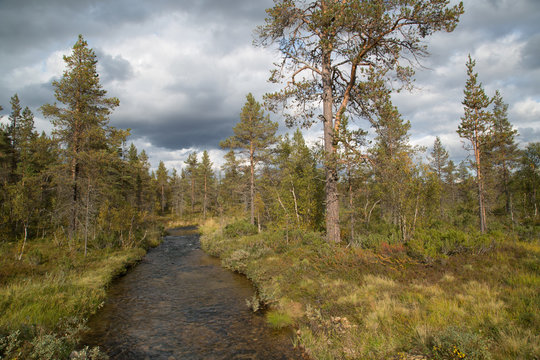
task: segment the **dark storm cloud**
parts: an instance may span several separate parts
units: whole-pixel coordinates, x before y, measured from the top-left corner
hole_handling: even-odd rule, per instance
[[[0,5],[0,54],[17,53],[17,58],[1,59],[3,64],[8,63],[12,66],[23,61],[28,61],[54,46],[63,48],[73,43],[79,33],[88,37],[124,35],[129,37],[130,33],[123,33],[123,26],[142,24],[151,20],[158,16],[175,12],[187,14],[198,23],[214,23],[218,20],[225,25],[229,24],[233,27],[243,23],[251,23],[264,17],[264,9],[272,4],[270,0],[253,1],[247,0],[232,0],[227,1],[215,0],[194,1],[190,0],[165,0],[143,1],[121,0],[110,1],[106,0],[83,1],[65,0],[1,0]]]
[[[46,83],[38,84],[33,84],[25,86],[21,90],[18,94],[22,105],[25,106],[36,109],[43,105],[47,103],[55,103],[54,93],[54,89],[52,85],[52,78],[51,81]]]
[[[52,78],[51,82],[27,85],[19,88],[15,91],[11,92],[8,89],[0,88],[0,94],[4,94],[0,100],[0,105],[2,105],[4,109],[3,113],[5,114],[10,112],[11,110],[9,102],[11,98],[14,94],[17,94],[22,107],[29,107],[37,116],[39,113],[38,108],[47,103],[52,103],[55,101],[54,96],[54,90],[52,86]]]
[[[187,84],[182,85],[176,84],[167,90],[178,92],[179,90],[187,92],[190,96],[188,106],[165,109],[156,109],[152,113],[152,118],[135,118],[129,114],[125,115],[113,116],[113,124],[118,127],[131,129],[132,138],[144,138],[155,146],[170,150],[176,150],[195,147],[205,149],[212,149],[219,148],[219,142],[232,134],[232,128],[239,118],[240,104],[234,103],[229,104],[223,102],[223,94],[218,93],[220,89],[207,89],[191,87]]]
[[[0,65],[5,75],[0,81],[0,102],[5,110],[13,93],[18,92],[22,104],[35,110],[45,103],[54,102],[54,92],[51,86],[52,78],[62,76],[61,52],[69,51],[81,33],[98,55],[98,68],[103,86],[110,96],[119,97],[121,105],[111,116],[111,125],[131,129],[132,139],[139,139],[139,144],[149,142],[163,153],[188,148],[217,148],[220,140],[230,136],[248,92],[253,92],[259,101],[262,93],[272,90],[266,81],[273,60],[270,54],[251,47],[253,29],[264,22],[265,9],[272,6],[272,0],[55,0],[0,0]],[[465,58],[468,53],[478,55],[479,77],[491,94],[498,87],[513,110],[516,127],[535,127],[524,138],[538,141],[538,128],[527,114],[535,112],[540,80],[540,38],[537,18],[540,11],[540,0],[465,0],[465,12],[456,30],[450,34],[438,33],[428,39],[431,55],[422,62],[430,70],[417,69],[417,84],[420,90],[409,97],[397,95],[396,103],[406,119],[412,120],[412,139],[422,138],[432,146],[432,135],[441,135],[456,148],[461,147],[455,131],[463,109],[461,103],[466,76]],[[516,65],[503,61],[517,56]],[[500,47],[497,52],[491,50],[495,46]],[[321,131],[310,130],[317,136]]]
[[[161,119],[162,123],[156,124],[149,122],[135,125],[132,131],[153,144],[162,148],[171,150],[180,149],[191,148],[212,149],[219,148],[219,142],[232,134],[231,127],[231,119],[227,117],[206,116],[203,112],[199,115],[189,117],[186,115],[172,116],[166,119]]]

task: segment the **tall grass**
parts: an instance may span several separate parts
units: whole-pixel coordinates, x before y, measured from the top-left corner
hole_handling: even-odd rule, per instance
[[[95,246],[90,248],[86,257],[81,244],[64,241],[55,242],[47,239],[29,241],[22,259],[18,261],[19,243],[1,243],[0,248],[0,334],[0,358],[13,358],[60,359],[67,358],[76,346],[80,332],[84,329],[85,320],[99,309],[106,296],[106,289],[113,279],[122,274],[131,266],[139,261],[146,252],[144,248],[138,247],[124,249]],[[146,236],[144,246],[156,246],[159,242],[159,231]],[[97,359],[102,356],[94,349],[84,349],[80,352],[89,359]]]

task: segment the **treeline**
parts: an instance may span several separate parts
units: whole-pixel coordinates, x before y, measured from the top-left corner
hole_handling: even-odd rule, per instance
[[[0,238],[4,241],[12,239],[24,240],[28,238],[45,237],[83,244],[85,253],[88,245],[103,247],[132,247],[145,240],[146,230],[155,225],[156,217],[165,213],[160,204],[161,174],[150,173],[150,164],[144,151],[138,152],[134,145],[127,146],[125,141],[130,131],[117,129],[109,125],[109,114],[120,102],[115,98],[108,98],[100,83],[96,68],[97,60],[94,52],[80,35],[70,55],[64,57],[66,69],[61,79],[53,82],[57,103],[43,105],[39,110],[55,125],[51,137],[35,131],[34,116],[28,107],[24,108],[16,93],[11,99],[8,120],[0,128]]]
[[[341,236],[345,241],[366,247],[401,246],[408,244],[420,252],[429,254],[454,252],[481,244],[489,247],[489,236],[481,237],[482,232],[512,232],[527,239],[537,235],[539,222],[537,191],[540,187],[540,143],[530,143],[521,151],[516,144],[517,132],[508,120],[507,106],[498,90],[493,97],[485,96],[473,70],[473,60],[468,61],[470,80],[465,88],[464,113],[458,132],[464,139],[473,139],[464,146],[471,151],[471,158],[455,164],[438,136],[431,149],[413,147],[409,141],[410,122],[403,120],[387,94],[372,125],[376,136],[369,142],[364,132],[356,132],[356,147],[345,147],[338,153],[340,221]],[[180,175],[175,172],[164,183],[162,210],[172,209],[180,217],[236,216],[247,220],[258,228],[297,229],[324,231],[324,175],[321,145],[308,146],[299,130],[281,137],[275,135],[278,125],[269,120],[261,105],[249,94],[241,113],[240,121],[233,129],[234,135],[220,143],[222,147],[229,150],[217,175],[205,150],[199,160],[196,153],[190,154]],[[471,94],[484,94],[481,120],[470,119],[477,105]],[[166,178],[166,171],[162,162],[158,171],[158,178]]]

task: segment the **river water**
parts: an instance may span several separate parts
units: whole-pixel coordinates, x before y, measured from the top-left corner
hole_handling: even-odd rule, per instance
[[[299,353],[293,349],[290,334],[270,329],[265,322],[264,316],[253,314],[244,301],[254,295],[254,288],[245,277],[222,268],[218,259],[208,256],[200,249],[199,238],[193,228],[173,229],[160,246],[148,252],[144,260],[125,276],[119,279],[110,287],[105,305],[89,322],[90,330],[83,339],[85,345],[98,345],[113,359],[164,359],[168,360],[193,359],[301,359]]]

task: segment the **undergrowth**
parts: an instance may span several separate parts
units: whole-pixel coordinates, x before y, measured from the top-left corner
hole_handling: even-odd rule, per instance
[[[258,234],[243,235],[214,229],[205,231],[201,241],[204,251],[221,258],[225,267],[245,274],[257,286],[258,294],[271,309],[267,319],[274,326],[293,324],[297,328],[295,343],[305,348],[306,353],[315,359],[531,359],[540,358],[540,292],[540,245],[538,241],[521,242],[514,238],[505,239],[500,232],[474,240],[471,234],[425,232],[412,244],[406,245],[381,241],[377,249],[361,246],[328,244],[320,233],[299,230],[291,231],[269,231]],[[447,239],[440,245],[434,244],[437,239]],[[228,228],[243,228],[242,224]]]
[[[155,232],[147,235],[139,247],[125,248],[102,246],[96,241],[89,249],[86,257],[81,242],[45,238],[29,241],[21,260],[19,260],[20,243],[0,243],[0,323],[0,359],[85,359],[100,360],[107,357],[96,348],[85,348],[74,352],[85,328],[86,319],[101,307],[106,296],[106,289],[113,279],[121,275],[144,256],[146,248],[159,245],[160,231]]]

